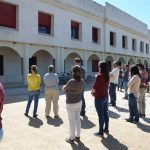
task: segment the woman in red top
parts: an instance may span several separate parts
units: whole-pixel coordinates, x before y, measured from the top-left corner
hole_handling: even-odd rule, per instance
[[[98,115],[99,121],[99,129],[98,133],[95,134],[102,137],[104,132],[107,133],[109,132],[108,127],[109,120],[108,111],[108,92],[109,76],[109,72],[107,64],[105,61],[102,61],[98,63],[99,71],[97,75],[96,80],[92,89],[92,94],[95,98],[95,107]],[[105,123],[105,129],[104,126],[104,121]]]
[[[2,128],[2,124],[1,119],[2,121],[1,114],[3,109],[4,95],[4,90],[2,84],[0,82],[0,130]]]

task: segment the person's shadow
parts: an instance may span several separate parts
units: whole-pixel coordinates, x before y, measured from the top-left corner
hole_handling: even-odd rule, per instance
[[[129,112],[129,110],[128,109],[116,106],[117,107],[113,107],[120,112]]]
[[[50,125],[52,125],[56,127],[61,126],[59,125],[63,124],[63,120],[59,117],[55,117],[54,120],[52,117],[48,117],[47,119],[47,123]]]
[[[82,143],[81,141],[79,142],[76,143],[78,144],[74,143],[76,144],[71,144],[72,150],[91,150],[89,148],[84,145],[84,143]]]
[[[121,116],[120,115],[110,110],[108,111],[109,113],[109,117],[116,119],[117,119]]]
[[[142,118],[145,122],[150,123],[150,118]]]
[[[112,150],[128,150],[128,147],[125,145],[121,143],[111,135],[109,133],[107,137],[108,138],[102,138],[101,143],[102,141],[102,143],[107,149]]]
[[[81,128],[85,129],[89,129],[95,127],[96,125],[92,122],[90,120],[89,121],[87,117],[83,117],[83,119],[81,119]]]
[[[38,118],[33,118],[29,116],[28,115],[29,120],[29,124],[28,122],[29,126],[31,126],[35,128],[41,128],[39,127],[43,125],[43,121]]]
[[[0,129],[0,143],[3,139],[4,132],[3,129]]]
[[[140,123],[136,123],[137,127],[143,131],[146,132],[150,133],[150,126],[143,124],[139,122]]]

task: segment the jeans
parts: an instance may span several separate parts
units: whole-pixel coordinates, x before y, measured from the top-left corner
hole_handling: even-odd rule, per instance
[[[116,105],[116,86],[118,85],[110,82],[109,91],[110,98],[110,102],[112,105]]]
[[[67,111],[69,120],[70,133],[70,137],[68,137],[72,140],[76,137],[80,137],[81,127],[80,115],[81,105],[82,105],[81,100],[80,102],[72,104],[66,104]]]
[[[99,121],[99,132],[102,136],[104,131],[104,130],[108,130],[109,125],[109,121],[108,108],[108,97],[103,97],[105,98],[99,99],[95,98],[95,107],[98,115]],[[105,124],[105,129],[104,126],[104,122]]]
[[[128,81],[123,81],[124,90],[125,94],[125,98],[129,97],[128,96],[127,90],[128,88]]]
[[[139,114],[137,106],[137,99],[132,92],[130,95],[129,93],[129,109],[130,115],[129,119],[132,121],[139,121]]]
[[[40,90],[36,90],[38,91],[29,91],[28,94],[29,97],[28,102],[26,108],[26,113],[28,114],[31,104],[31,103],[34,97],[34,105],[33,116],[37,114],[38,103],[39,99]]]
[[[84,91],[83,90],[81,99],[82,101],[82,105],[80,114],[84,116],[86,112],[85,109],[86,107],[84,95]]]

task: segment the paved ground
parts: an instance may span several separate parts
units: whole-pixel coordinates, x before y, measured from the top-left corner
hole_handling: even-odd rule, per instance
[[[65,95],[61,93],[59,101],[60,110],[59,112],[60,118],[55,120],[51,112],[51,118],[47,119],[44,117],[44,113],[45,103],[44,98],[40,99],[38,112],[39,116],[36,120],[31,117],[28,118],[23,115],[26,105],[27,95],[26,87],[20,88],[6,89],[6,103],[4,107],[3,116],[3,132],[1,129],[0,134],[1,139],[0,146],[0,150],[107,150],[105,149],[114,150],[150,150],[149,146],[150,140],[150,94],[146,95],[146,100],[147,105],[146,112],[147,115],[145,119],[140,119],[140,123],[135,124],[127,123],[124,119],[128,117],[129,111],[128,113],[127,100],[122,100],[123,93],[117,91],[117,107],[109,107],[110,113],[110,134],[105,136],[103,139],[99,137],[96,137],[92,134],[98,130],[98,121],[94,106],[94,102],[89,90],[91,86],[88,84],[85,94],[87,106],[87,113],[88,119],[81,117],[82,128],[81,135],[81,143],[77,143],[73,145],[71,145],[65,142],[65,138],[68,137],[68,129],[69,131],[67,114],[65,106]],[[30,110],[30,114],[32,117],[33,104]],[[40,95],[43,97],[43,94]]]

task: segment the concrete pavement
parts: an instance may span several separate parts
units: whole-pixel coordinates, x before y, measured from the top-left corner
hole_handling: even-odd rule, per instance
[[[65,95],[61,93],[59,101],[59,114],[60,118],[54,119],[53,113],[51,113],[51,117],[47,120],[44,115],[45,101],[42,93],[39,103],[38,113],[39,115],[37,119],[32,118],[33,105],[31,106],[29,115],[32,117],[27,117],[23,116],[26,105],[27,96],[25,92],[26,88],[12,89],[6,89],[7,104],[5,104],[3,114],[3,137],[1,130],[0,136],[1,140],[0,145],[0,150],[107,150],[105,149],[114,150],[149,150],[150,136],[150,94],[147,94],[146,97],[147,101],[146,102],[147,105],[146,112],[147,115],[145,119],[140,119],[140,122],[136,124],[129,123],[124,120],[129,116],[128,108],[128,104],[127,100],[122,100],[123,93],[117,91],[117,107],[109,107],[110,117],[110,134],[105,136],[103,139],[99,137],[94,136],[93,133],[97,132],[98,128],[98,120],[96,112],[94,106],[94,101],[91,95],[89,90],[91,87],[89,84],[85,93],[86,102],[87,106],[87,114],[88,118],[81,118],[82,127],[81,134],[81,143],[78,143],[71,145],[65,142],[65,138],[69,137],[69,127],[67,114],[65,104]]]

